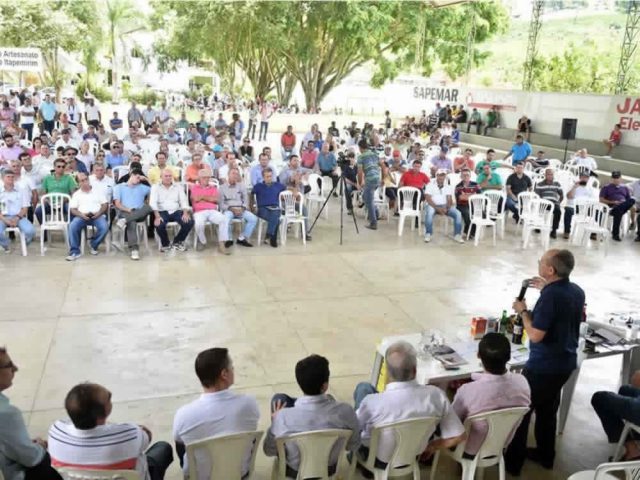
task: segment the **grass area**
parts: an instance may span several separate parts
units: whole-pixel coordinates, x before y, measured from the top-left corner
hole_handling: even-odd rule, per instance
[[[544,20],[538,38],[538,54],[544,56],[561,53],[572,43],[579,45],[588,40],[595,42],[599,49],[593,54],[599,55],[603,62],[617,64],[626,20],[626,14],[601,13],[588,16],[579,16]],[[485,52],[489,52],[490,56],[482,66],[471,73],[470,83],[476,86],[510,88],[520,88],[522,79],[522,65],[525,59],[527,47],[529,27],[529,21],[515,20],[511,24],[507,32],[481,45],[480,49]]]

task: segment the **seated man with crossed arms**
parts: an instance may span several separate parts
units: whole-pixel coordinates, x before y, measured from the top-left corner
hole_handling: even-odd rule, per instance
[[[210,169],[201,169],[198,173],[198,183],[191,186],[190,192],[194,214],[195,228],[196,235],[203,246],[207,243],[205,231],[205,226],[208,221],[218,226],[218,237],[219,243],[218,248],[219,252],[225,255],[229,255],[232,253],[226,248],[225,243],[229,238],[229,218],[218,210],[219,198],[218,190],[214,185],[210,185],[211,172]]]

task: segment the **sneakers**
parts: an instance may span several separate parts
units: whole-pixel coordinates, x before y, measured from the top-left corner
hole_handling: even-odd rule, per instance
[[[238,239],[236,242],[236,243],[245,247],[253,247],[253,245],[245,239],[244,238],[242,239]]]
[[[140,259],[139,251],[136,249],[133,250],[132,249],[130,255],[131,259],[136,261]]]
[[[75,254],[71,254],[66,257],[66,261],[74,261],[78,259],[81,255],[78,253],[73,253]]]
[[[565,232],[563,235],[564,240],[565,239],[569,239],[570,237],[570,233]]]
[[[126,220],[123,218],[121,218],[117,220],[116,224],[120,229],[124,230],[126,227]]]
[[[377,230],[377,224],[369,224],[365,225],[365,227],[371,230]]]
[[[556,231],[552,231],[550,234],[550,238],[554,239],[558,238],[557,237]]]
[[[424,241],[425,243],[429,243],[431,240],[431,234],[425,234]]]
[[[91,248],[90,253],[91,255],[95,256],[99,255],[99,251],[97,249]]]
[[[172,247],[170,246],[161,246],[160,251],[161,253],[165,253],[171,251],[172,249]]]
[[[454,236],[454,241],[461,244],[465,243],[464,238],[463,240],[462,235],[459,234]]]
[[[307,232],[305,235],[306,242],[307,241],[311,241],[312,239],[311,235]]]
[[[224,255],[231,255],[231,252],[221,243],[219,243],[218,249],[219,253],[223,254]]]
[[[182,252],[186,251],[186,246],[183,241],[178,243],[174,243],[171,248],[174,250]]]

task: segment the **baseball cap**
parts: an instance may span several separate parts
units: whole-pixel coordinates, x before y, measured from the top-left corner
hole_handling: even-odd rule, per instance
[[[78,153],[78,149],[74,148],[76,147],[69,146],[68,147],[64,149],[65,154],[66,153],[71,151],[75,154],[74,155]]]
[[[447,175],[448,173],[448,171],[444,169],[438,169],[436,173],[436,175]]]
[[[213,148],[213,152],[220,152],[224,149],[221,146],[216,144]]]
[[[621,172],[619,170],[615,170],[611,172],[611,177],[615,179],[620,178],[621,178]]]

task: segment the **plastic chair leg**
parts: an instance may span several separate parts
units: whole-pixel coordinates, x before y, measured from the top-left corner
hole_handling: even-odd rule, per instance
[[[401,215],[399,219],[398,228],[398,236],[402,236],[403,232],[404,223],[405,217]]]
[[[493,230],[493,246],[496,246],[496,234],[497,226],[494,225]]]
[[[20,238],[22,255],[26,257],[28,255],[27,250],[26,240],[24,235],[23,235],[21,231],[19,234]]]
[[[41,230],[40,238],[41,250],[41,256],[44,256],[45,254],[44,239],[44,235],[46,231]]]
[[[436,450],[433,460],[430,473],[430,480],[436,480],[436,473],[438,464],[440,457],[440,452]]]
[[[505,480],[506,477],[505,468],[504,458],[501,454],[498,466],[499,472],[499,480]]]

